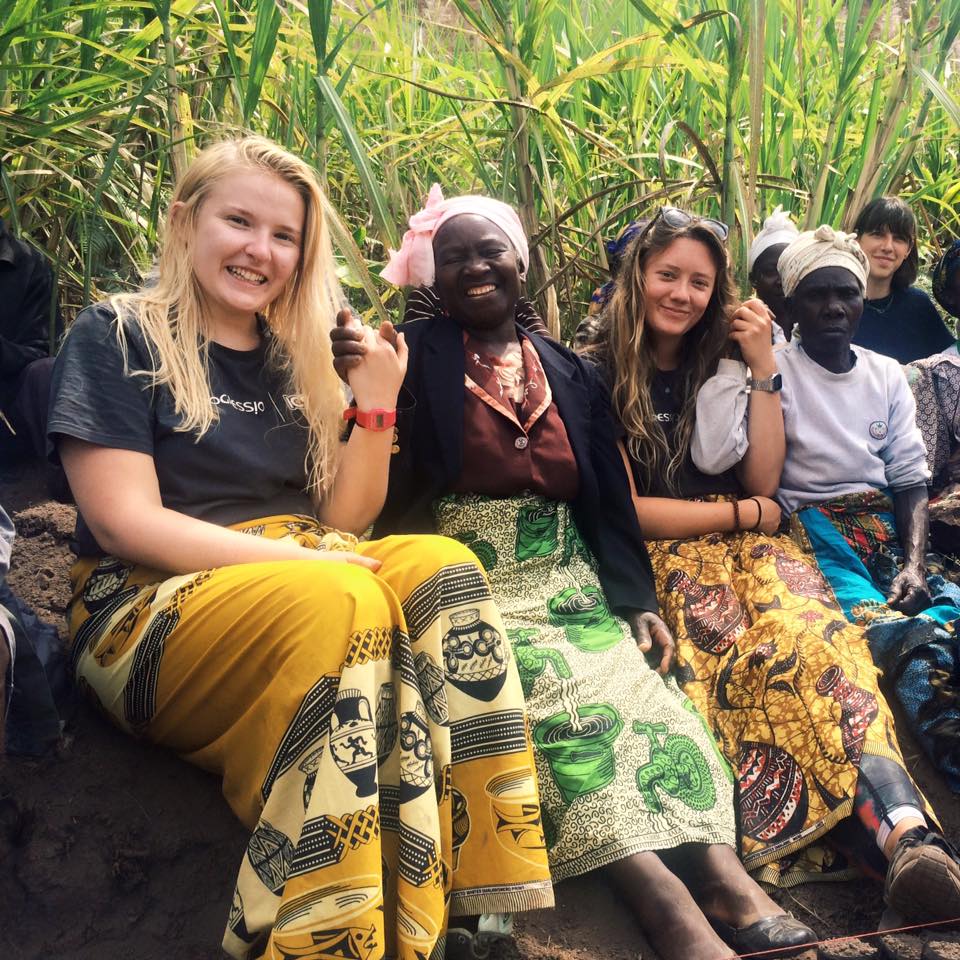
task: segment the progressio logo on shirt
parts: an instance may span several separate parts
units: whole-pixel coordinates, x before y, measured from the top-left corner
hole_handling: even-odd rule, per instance
[[[263,413],[265,409],[265,401],[257,400],[237,401],[225,393],[218,396],[210,396],[211,403],[216,407],[223,405],[228,406],[239,412],[257,414]]]

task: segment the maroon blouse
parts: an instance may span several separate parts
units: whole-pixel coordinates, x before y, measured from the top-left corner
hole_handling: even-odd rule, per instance
[[[487,352],[487,345],[464,334],[465,366],[464,443],[462,472],[453,488],[455,492],[483,494],[493,496],[511,496],[529,491],[555,500],[570,501],[578,494],[579,477],[575,458],[535,348],[526,336],[510,347],[504,357],[494,356]]]

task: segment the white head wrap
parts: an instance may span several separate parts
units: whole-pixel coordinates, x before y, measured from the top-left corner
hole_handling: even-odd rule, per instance
[[[781,254],[777,262],[785,297],[791,297],[802,279],[817,269],[830,266],[841,266],[854,274],[860,285],[861,291],[865,291],[869,269],[867,259],[856,239],[856,234],[835,230],[828,225],[823,225],[814,230],[800,233]]]
[[[789,213],[783,211],[782,206],[778,206],[766,219],[762,229],[755,237],[748,253],[748,270],[752,271],[754,265],[760,254],[770,247],[779,244],[789,244],[798,236],[799,232]]]

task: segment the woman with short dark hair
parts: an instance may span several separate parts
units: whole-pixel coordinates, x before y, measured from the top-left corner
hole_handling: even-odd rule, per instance
[[[870,262],[862,320],[852,343],[907,363],[937,353],[952,345],[954,338],[943,322],[928,295],[914,285],[918,274],[917,221],[909,206],[898,197],[880,197],[867,205],[856,218],[854,228],[859,244]]]

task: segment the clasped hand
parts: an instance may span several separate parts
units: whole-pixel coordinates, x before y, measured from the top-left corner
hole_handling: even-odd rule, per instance
[[[398,334],[391,322],[385,320],[377,331],[360,323],[349,309],[342,309],[337,316],[337,328],[331,332],[334,367],[338,375],[349,384],[359,408],[365,410],[380,408],[391,409],[396,407],[397,397],[406,372],[408,355],[408,350],[403,333]]]
[[[899,574],[893,579],[887,599],[888,606],[907,615],[911,616],[931,605],[931,598],[923,570],[910,566],[905,565]]]
[[[675,641],[669,629],[660,617],[653,612],[640,610],[630,610],[623,615],[629,625],[638,647],[658,673],[665,675],[669,672],[675,657]]]
[[[729,339],[737,343],[740,348],[744,361],[750,368],[753,376],[758,379],[763,379],[776,373],[776,365],[773,357],[772,338],[772,315],[769,309],[761,300],[755,298],[746,301],[735,310],[730,320]]]

